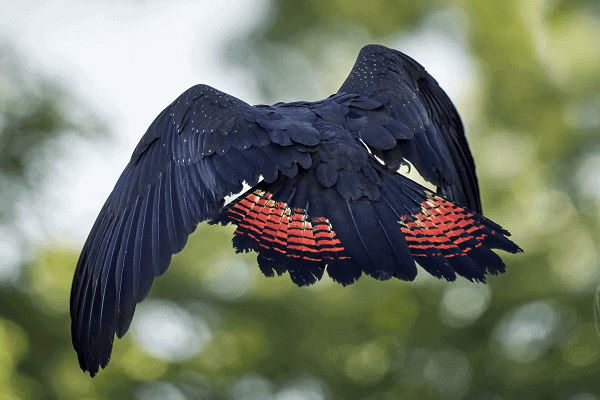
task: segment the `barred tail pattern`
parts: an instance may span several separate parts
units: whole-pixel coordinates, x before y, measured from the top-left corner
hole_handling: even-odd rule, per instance
[[[428,193],[428,199],[421,204],[421,212],[408,216],[403,216],[400,225],[412,254],[420,265],[435,276],[454,280],[454,274],[450,269],[444,266],[452,267],[455,271],[471,280],[485,281],[484,273],[498,274],[504,272],[504,265],[500,258],[489,248],[497,248],[513,253],[523,251],[506,237],[510,234],[498,225],[482,216],[460,207],[438,196]]]
[[[293,281],[300,285],[310,284],[321,278],[326,265],[350,260],[350,256],[340,241],[328,220],[323,217],[311,218],[303,208],[290,208],[286,202],[272,200],[272,193],[258,189],[250,193],[234,201],[222,209],[219,222],[225,223],[230,222],[237,225],[233,243],[238,252],[253,250],[259,252],[258,262],[263,273],[268,276],[273,276],[275,271],[279,275],[289,270]]]

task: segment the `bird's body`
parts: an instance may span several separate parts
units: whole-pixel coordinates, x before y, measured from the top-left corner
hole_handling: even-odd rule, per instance
[[[166,272],[172,255],[181,251],[199,222],[237,224],[233,244],[238,251],[256,250],[260,268],[266,276],[288,272],[292,280],[300,286],[317,282],[326,270],[332,279],[344,285],[353,283],[363,272],[378,279],[414,279],[417,273],[415,260],[431,274],[454,281],[457,273],[471,280],[484,281],[484,273],[504,272],[504,263],[490,248],[516,252],[521,249],[505,237],[509,233],[482,215],[475,168],[457,111],[443,91],[418,63],[401,53],[383,46],[365,46],[346,82],[335,95],[317,102],[278,103],[272,106],[252,106],[206,85],[196,85],[185,92],[158,116],[141,140],[92,229],[77,266],[71,294],[72,336],[82,369],[94,374],[108,363],[115,333],[119,338],[127,332],[137,304],[147,296],[154,278]],[[408,160],[424,178],[438,187],[436,194],[398,173],[397,168]],[[225,197],[240,193],[240,197],[225,205]],[[244,192],[243,182],[251,187]]]

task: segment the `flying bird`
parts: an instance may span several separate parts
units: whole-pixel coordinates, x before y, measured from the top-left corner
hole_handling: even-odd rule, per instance
[[[416,261],[428,274],[451,281],[460,275],[472,281],[485,282],[485,275],[503,273],[506,266],[492,248],[514,253],[523,251],[507,237],[510,233],[482,215],[479,189],[474,164],[459,115],[447,95],[421,65],[403,53],[378,45],[368,45],[360,51],[357,61],[339,91],[324,100],[253,106],[207,85],[192,86],[161,112],[141,139],[92,228],[78,262],[73,281],[70,302],[72,338],[81,368],[93,376],[109,362],[115,334],[120,338],[128,331],[137,304],[147,297],[154,278],[165,273],[173,254],[180,252],[199,223],[237,225],[232,244],[237,251],[256,251],[259,269],[269,277],[287,272],[298,286],[314,284],[325,273],[344,286],[354,283],[363,273],[382,281],[394,277],[411,282],[417,275]],[[435,193],[397,172],[400,165],[413,165],[424,179],[438,187]],[[226,204],[225,197],[238,194],[236,199]]]

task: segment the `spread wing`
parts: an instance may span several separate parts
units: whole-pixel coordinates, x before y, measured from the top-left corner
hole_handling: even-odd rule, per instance
[[[376,155],[392,168],[397,169],[404,159],[414,165],[423,178],[437,186],[439,194],[462,206],[481,213],[480,193],[473,160],[459,115],[451,101],[435,80],[414,60],[401,52],[378,45],[369,45],[362,49],[351,72],[337,93],[360,94],[366,96],[368,101],[352,101],[346,109],[347,120],[346,125],[351,131],[358,132],[363,140]]]
[[[232,245],[239,251],[256,250],[261,271],[268,276],[287,272],[297,285],[309,285],[322,277],[325,270],[332,279],[347,286],[364,273],[378,279],[414,279],[417,273],[415,260],[432,275],[454,281],[456,273],[470,280],[485,281],[484,273],[504,272],[504,262],[490,249],[500,249],[514,253],[522,250],[507,238],[508,232],[490,220],[464,207],[479,211],[479,193],[472,160],[456,110],[432,78],[418,64],[402,54],[379,46],[366,46],[340,93],[318,102],[252,106],[203,84],[188,89],[159,115],[142,138],[94,224],[78,262],[71,292],[72,339],[81,367],[93,376],[108,363],[115,334],[121,338],[129,328],[137,304],[147,296],[154,278],[165,272],[173,255],[183,249],[189,235],[201,221],[237,225]],[[439,196],[393,170],[405,159],[414,164],[424,177],[438,186]],[[239,198],[224,206],[225,196],[240,193]],[[241,194],[244,181],[251,189]],[[385,167],[373,155],[386,163]]]
[[[165,272],[173,254],[182,250],[198,223],[205,220],[219,210],[226,195],[241,192],[244,182],[254,187],[262,176],[267,184],[280,176],[295,177],[299,168],[308,168],[312,162],[310,153],[297,144],[317,144],[323,135],[306,123],[296,122],[271,111],[268,107],[251,107],[242,101],[204,85],[198,85],[185,92],[159,115],[144,135],[102,209],[88,237],[77,265],[71,293],[72,338],[82,368],[94,374],[108,362],[115,333],[121,338],[128,330],[136,305],[147,296],[154,278]],[[266,130],[262,124],[277,124],[277,129]]]

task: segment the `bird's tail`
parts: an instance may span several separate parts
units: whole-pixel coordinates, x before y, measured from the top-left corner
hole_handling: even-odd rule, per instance
[[[415,260],[427,271],[436,277],[454,280],[458,274],[470,280],[485,281],[485,273],[497,274],[505,271],[505,264],[491,249],[500,249],[513,253],[523,251],[507,238],[509,233],[491,220],[452,203],[402,175],[383,171],[381,193],[378,199],[363,198],[356,200],[344,199],[335,188],[323,188],[309,171],[291,179],[283,178],[272,184],[262,182],[223,208],[211,223],[233,223],[238,226],[232,243],[238,252],[253,250],[258,251],[258,262],[263,273],[268,276],[289,272],[292,280],[300,286],[314,283],[327,271],[332,279],[345,285],[353,283],[363,272],[380,280],[396,277],[405,280],[413,280],[417,273]]]

